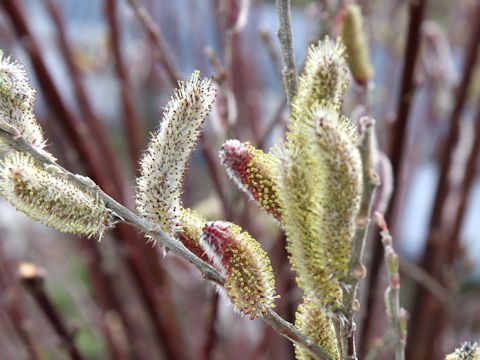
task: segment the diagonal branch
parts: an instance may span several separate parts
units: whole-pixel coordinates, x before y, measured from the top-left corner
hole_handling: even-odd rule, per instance
[[[120,222],[129,224],[157,241],[173,253],[185,259],[197,268],[202,274],[204,278],[222,286],[224,285],[225,281],[223,277],[215,268],[203,261],[191,252],[180,242],[171,237],[161,230],[159,226],[148,221],[131,211],[116,201],[100,189],[90,178],[74,174],[65,169],[34,149],[19,133],[15,128],[4,122],[0,122],[0,139],[11,148],[31,155],[38,164],[44,166],[45,170],[53,173],[57,176],[63,176],[80,189],[84,191],[93,192],[98,198],[102,200],[113,215],[117,217]],[[266,322],[277,332],[291,341],[304,347],[319,359],[326,360],[332,360],[331,356],[321,347],[304,335],[290,323],[279,316],[276,312],[268,308],[262,318]]]

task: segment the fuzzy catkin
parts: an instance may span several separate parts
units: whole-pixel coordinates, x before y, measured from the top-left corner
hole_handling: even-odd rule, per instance
[[[330,106],[339,112],[343,101],[342,99],[349,82],[347,77],[348,69],[344,57],[344,53],[345,49],[342,43],[338,41],[334,43],[328,36],[324,40],[315,45],[310,46],[307,54],[304,72],[299,78],[297,92],[292,102],[292,117],[297,117],[302,118],[302,114],[308,113],[316,104],[320,103]]]
[[[33,109],[35,100],[35,91],[31,86],[26,72],[24,68],[20,63],[13,61],[8,57],[4,57],[3,52],[0,51],[0,121],[3,121],[14,127],[31,146],[53,159],[49,154],[44,151],[45,143],[40,126],[37,122],[33,113]]]
[[[310,300],[304,299],[303,303],[299,305],[295,317],[295,325],[301,333],[307,336],[320,346],[335,360],[339,359],[339,355],[337,341],[333,324],[329,316]],[[303,347],[295,344],[295,354],[296,360],[312,360],[314,359],[310,353]]]
[[[184,175],[188,160],[198,140],[201,127],[213,104],[215,97],[215,91],[210,79],[200,79],[199,71],[195,71],[188,81],[181,82],[165,108],[159,131],[153,135],[147,150],[140,163],[140,171],[141,175],[137,180],[136,205],[140,214],[150,221],[158,224],[168,233],[187,240],[185,237],[192,233],[192,226],[197,226],[201,217],[183,208],[181,198]],[[181,228],[186,228],[185,233]]]
[[[226,292],[232,303],[237,310],[253,319],[263,314],[269,308],[274,308],[275,292],[275,284],[273,272],[269,258],[257,241],[235,224],[222,221],[209,222],[205,225],[200,243],[209,257],[226,278],[225,285]]]
[[[357,140],[355,129],[348,120],[329,107],[318,105],[311,113],[306,112],[301,121],[293,119],[287,134],[288,141],[283,152],[279,152],[279,196],[283,211],[283,222],[287,235],[287,245],[293,270],[297,273],[297,282],[306,292],[307,296],[316,301],[318,305],[335,312],[341,305],[342,290],[341,282],[347,274],[350,251],[350,243],[355,227],[355,220],[359,207],[362,184],[360,155],[355,145]]]
[[[360,7],[356,4],[349,4],[346,8],[342,19],[341,28],[341,37],[346,49],[347,62],[353,77],[357,83],[364,85],[373,78],[374,72],[370,57],[367,35],[365,31]]]
[[[220,152],[220,158],[223,165],[225,166],[230,177],[240,189],[250,195],[250,197],[256,201],[259,207],[263,209],[281,223],[281,208],[278,200],[277,187],[275,180],[275,173],[277,170],[275,166],[275,160],[271,154],[267,154],[260,150],[252,146],[249,142],[243,143],[237,140],[228,140],[222,146]]]
[[[35,163],[34,159],[29,154],[18,152],[10,152],[0,164],[0,192],[15,208],[37,221],[65,233],[69,233],[101,238],[106,230],[113,226],[113,219],[102,200],[92,193],[84,191],[77,187],[67,180],[59,176],[51,174]]]

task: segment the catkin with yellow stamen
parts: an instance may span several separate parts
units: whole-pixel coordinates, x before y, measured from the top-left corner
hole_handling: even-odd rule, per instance
[[[317,344],[320,346],[335,360],[339,359],[338,345],[333,324],[329,316],[312,301],[304,298],[304,302],[298,307],[295,318],[295,326],[301,333],[307,336]],[[296,360],[312,360],[315,358],[303,347],[295,344],[295,354]]]
[[[456,349],[455,352],[446,356],[445,360],[480,360],[480,349],[477,344],[476,342],[470,341],[469,342],[465,342],[461,347]]]
[[[293,119],[287,135],[288,141],[283,152],[279,151],[278,158],[279,175],[278,180],[279,198],[283,210],[282,217],[287,236],[287,245],[293,270],[297,273],[297,282],[311,299],[317,301],[317,305],[332,311],[338,310],[341,305],[342,292],[341,283],[347,273],[350,250],[350,241],[354,232],[356,215],[358,211],[362,185],[360,156],[356,147],[356,135],[355,130],[348,120],[338,114],[334,109],[319,105],[312,112],[304,114],[301,122]]]
[[[374,70],[371,61],[367,36],[365,31],[360,7],[356,4],[350,4],[346,7],[341,24],[341,37],[346,49],[347,62],[353,77],[358,84],[365,85],[373,78]]]
[[[188,160],[198,140],[201,128],[213,104],[215,97],[215,90],[210,79],[200,79],[199,72],[195,71],[188,81],[180,82],[164,111],[163,117],[159,131],[154,134],[146,152],[140,163],[141,176],[137,180],[136,205],[140,214],[150,221],[159,224],[164,231],[181,239],[187,245],[191,242],[198,243],[198,239],[186,238],[201,230],[203,224],[195,232],[193,228],[203,222],[200,216],[183,208],[181,198],[184,175]]]
[[[31,156],[25,153],[11,152],[2,161],[0,167],[0,192],[16,209],[24,213],[33,219],[62,232],[101,238],[106,230],[114,225],[113,218],[102,200],[93,193],[87,192],[79,188],[61,176],[50,173],[37,164]]]
[[[281,208],[279,204],[275,180],[275,161],[271,154],[267,154],[260,150],[253,147],[249,142],[243,143],[237,140],[228,140],[222,146],[220,153],[220,158],[222,163],[226,168],[229,175],[239,188],[248,194],[257,202],[258,206],[270,214],[281,223]]]
[[[45,151],[45,141],[43,137],[42,131],[33,114],[33,110],[35,99],[35,91],[31,86],[26,72],[24,68],[20,63],[13,61],[8,57],[4,57],[3,52],[0,51],[0,121],[4,121],[15,128],[25,140],[37,150],[53,160],[52,155]]]
[[[348,85],[348,80],[347,75],[348,69],[344,57],[344,46],[338,41],[334,44],[328,36],[322,41],[320,41],[317,45],[313,45],[309,48],[306,59],[305,68],[302,74],[299,78],[297,92],[295,97],[292,102],[292,116],[302,118],[302,114],[308,113],[316,104],[320,103],[331,106],[338,111],[341,107],[342,103],[342,98]]]
[[[273,272],[269,258],[257,241],[235,224],[222,221],[209,222],[205,225],[200,243],[207,254],[226,279],[224,286],[227,294],[235,308],[252,319],[262,315],[269,308],[274,308],[275,292],[275,284]]]

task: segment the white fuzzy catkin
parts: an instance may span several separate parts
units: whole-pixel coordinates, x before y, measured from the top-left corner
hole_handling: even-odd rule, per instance
[[[0,51],[0,120],[16,128],[23,138],[37,150],[52,157],[44,151],[45,143],[41,129],[34,116],[33,111],[35,96],[35,91],[31,86],[26,72],[23,66],[19,63],[3,56],[3,52]]]
[[[140,169],[141,175],[137,180],[136,206],[140,214],[149,220],[158,224],[166,231],[170,233],[177,233],[182,207],[181,197],[183,180],[187,162],[197,142],[202,125],[213,104],[215,97],[215,91],[210,79],[200,79],[199,71],[195,71],[188,81],[180,82],[164,111],[163,119],[159,131],[154,134],[146,152],[140,163]]]
[[[40,166],[36,164],[34,159],[28,154],[19,152],[10,152],[0,164],[0,192],[15,208],[37,221],[65,233],[69,233],[101,238],[106,230],[114,224],[108,210],[102,200],[92,193],[84,191],[58,175],[51,174]]]

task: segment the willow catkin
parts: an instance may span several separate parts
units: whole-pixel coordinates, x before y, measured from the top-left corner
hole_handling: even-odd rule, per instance
[[[308,299],[304,299],[303,303],[299,305],[295,317],[295,325],[298,330],[319,345],[335,360],[339,359],[338,345],[333,324],[328,314],[320,308],[312,301]],[[303,347],[295,344],[295,354],[296,360],[314,360],[314,357]]]
[[[195,71],[188,81],[181,82],[165,108],[160,130],[153,135],[147,150],[140,163],[140,171],[141,175],[137,180],[136,205],[140,214],[150,221],[159,224],[164,231],[179,238],[186,243],[198,244],[198,239],[189,238],[199,233],[205,221],[197,214],[183,208],[181,198],[184,174],[186,170],[188,160],[198,140],[203,123],[211,108],[215,99],[215,90],[210,79],[200,79],[199,71]],[[192,228],[200,226],[196,231]]]
[[[252,146],[249,142],[243,143],[237,140],[227,140],[222,146],[220,152],[220,158],[223,165],[225,166],[230,177],[240,189],[247,193],[251,198],[255,200],[259,207],[263,209],[281,223],[281,208],[279,204],[275,179],[275,173],[277,170],[275,166],[275,160],[271,154],[267,154],[260,150]]]
[[[237,225],[222,221],[213,221],[205,225],[200,243],[207,254],[226,279],[224,286],[227,294],[236,310],[248,316],[252,319],[262,315],[267,309],[274,307],[275,293],[275,284],[273,272],[269,258],[258,242],[245,232]]]
[[[357,83],[364,85],[372,79],[374,74],[374,70],[371,61],[368,41],[364,25],[360,7],[356,4],[350,4],[346,7],[341,24],[341,37],[346,49],[347,62],[353,77]]]
[[[82,190],[63,177],[50,173],[36,163],[29,154],[18,152],[12,152],[7,154],[0,164],[0,192],[15,208],[37,221],[65,233],[69,233],[101,238],[106,230],[114,225],[113,218],[102,200],[94,193]]]

